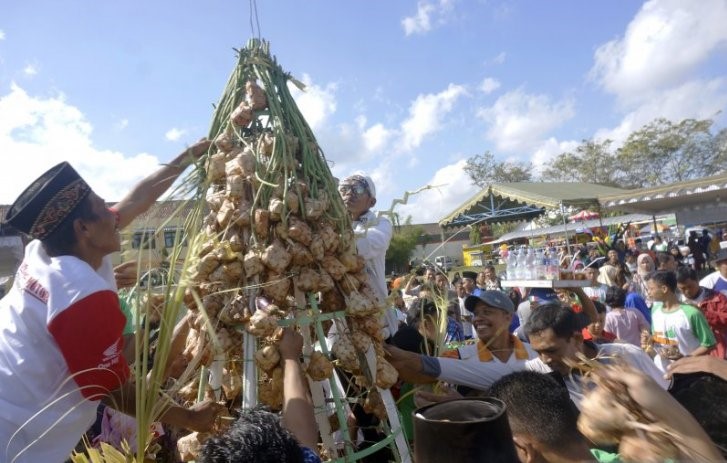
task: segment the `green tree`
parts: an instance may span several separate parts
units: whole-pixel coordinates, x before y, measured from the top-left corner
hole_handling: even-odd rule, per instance
[[[470,226],[469,236],[470,244],[475,245],[480,244],[482,240],[479,228],[475,223],[474,225]]]
[[[541,176],[543,180],[557,182],[577,182],[592,183],[613,186],[620,186],[620,170],[617,157],[611,152],[611,140],[598,141],[591,140],[582,140],[581,144],[571,152],[562,153],[546,164]]]
[[[411,226],[411,217],[408,217],[403,226],[396,226],[385,257],[385,265],[387,273],[393,271],[402,272],[406,270],[412,253],[416,247],[419,239],[423,232],[423,228],[419,226]]]
[[[660,117],[629,136],[623,146],[617,150],[618,163],[623,174],[623,183],[630,187],[650,187],[693,179],[715,174],[725,170],[724,159],[720,165],[720,152],[717,146],[718,141],[710,131],[713,121],[709,119],[702,120],[688,119],[675,123]],[[725,137],[720,132],[719,137]]]
[[[501,161],[497,161],[491,152],[487,151],[485,153],[476,155],[466,160],[465,169],[474,185],[485,188],[494,183],[526,182],[532,180],[533,175],[532,173],[533,167],[531,163],[524,163]]]

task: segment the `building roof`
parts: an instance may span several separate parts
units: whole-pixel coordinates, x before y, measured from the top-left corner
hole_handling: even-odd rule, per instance
[[[516,182],[518,183],[495,183],[477,193],[466,201],[454,211],[439,221],[441,226],[459,226],[477,222],[485,222],[496,223],[531,220],[544,212],[545,208],[557,208],[561,206],[585,207],[599,204],[598,197],[603,195],[623,193],[627,190],[590,183],[556,182],[550,183]]]
[[[630,212],[656,215],[676,212],[697,207],[703,207],[709,203],[716,205],[723,204],[727,198],[727,173],[656,187],[625,191],[621,193],[602,195],[599,200],[603,208],[616,209]]]

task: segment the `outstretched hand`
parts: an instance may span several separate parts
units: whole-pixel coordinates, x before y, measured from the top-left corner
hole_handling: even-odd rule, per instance
[[[203,138],[198,141],[186,149],[187,153],[196,159],[207,153],[210,147],[212,142],[206,138]]]

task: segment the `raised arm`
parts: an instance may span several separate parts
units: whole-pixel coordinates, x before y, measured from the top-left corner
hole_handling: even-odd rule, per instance
[[[316,451],[318,440],[318,428],[316,423],[312,404],[309,398],[307,386],[304,382],[303,372],[300,363],[300,357],[303,345],[303,337],[290,328],[286,328],[279,346],[284,373],[283,406],[283,424],[294,436],[300,445]]]
[[[211,143],[207,139],[202,139],[185,150],[168,163],[164,165],[141,181],[120,201],[114,207],[118,214],[119,220],[119,229],[123,228],[130,224],[136,217],[147,210],[173,183],[190,164],[194,160],[206,153]]]

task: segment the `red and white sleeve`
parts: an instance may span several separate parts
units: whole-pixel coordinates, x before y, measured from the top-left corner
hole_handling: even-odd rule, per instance
[[[125,318],[119,306],[118,296],[115,292],[108,290],[94,293],[74,303],[52,319],[48,326],[49,331],[54,338],[82,395],[89,400],[99,400],[126,382],[129,376],[129,369],[123,354],[123,341],[122,334],[125,323]]]

